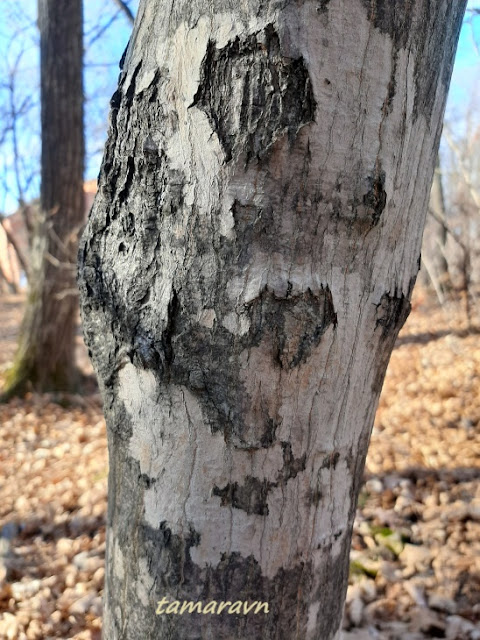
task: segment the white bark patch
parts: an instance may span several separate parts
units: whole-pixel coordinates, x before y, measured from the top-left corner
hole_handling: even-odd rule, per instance
[[[308,612],[307,629],[307,634],[313,634],[317,628],[317,618],[321,603],[317,601],[310,604]]]
[[[146,607],[154,606],[155,601],[150,594],[155,593],[154,586],[155,588],[154,580],[150,574],[146,558],[140,558],[138,561],[138,575],[135,587],[139,598],[142,604]]]
[[[141,473],[145,473],[150,477],[157,477],[161,472],[157,462],[159,449],[162,445],[156,424],[155,415],[157,406],[155,400],[155,392],[156,384],[154,374],[150,371],[135,368],[132,364],[128,364],[119,372],[120,392],[125,401],[126,408],[136,422],[134,433],[130,441],[130,453],[140,464]]]
[[[113,532],[109,529],[107,533],[107,544],[110,556],[110,562],[113,567],[114,573],[119,580],[123,582],[125,575],[124,560],[123,555],[118,540],[113,540]]]
[[[124,566],[123,555],[121,551],[119,546],[118,541],[115,541],[114,552],[114,556],[113,561],[114,571],[117,577],[121,580],[123,580],[125,571],[124,570]]]
[[[198,315],[198,323],[210,329],[212,329],[214,325],[216,318],[216,314],[214,309],[203,309]]]
[[[133,431],[129,447],[130,454],[139,461],[142,473],[160,481],[144,492],[144,521],[155,529],[160,522],[166,521],[172,533],[185,534],[185,522],[201,533],[201,543],[190,551],[193,561],[203,567],[219,564],[223,553],[239,552],[246,557],[251,554],[257,559],[264,575],[273,578],[280,568],[288,565],[289,561],[308,554],[308,544],[315,511],[303,503],[309,488],[309,477],[303,472],[272,489],[268,497],[269,517],[248,513],[240,509],[229,507],[219,507],[220,498],[212,495],[213,486],[223,487],[230,482],[242,482],[247,474],[274,483],[281,477],[283,459],[281,445],[258,451],[227,450],[223,436],[219,433],[212,435],[206,425],[197,399],[186,389],[174,386],[169,396],[159,395],[153,374],[128,364],[120,372],[119,394],[124,401],[132,423]],[[293,538],[285,537],[282,527],[285,522],[310,522],[309,527],[295,527]],[[338,504],[336,496],[332,495],[332,506],[342,515],[333,517],[340,527],[345,507]],[[229,461],[230,474],[225,474],[225,461]],[[185,501],[171,499],[185,494]],[[259,521],[264,522],[263,528],[258,526]]]
[[[235,238],[234,223],[234,219],[232,214],[231,209],[227,209],[223,208],[222,211],[220,221],[220,233],[228,239],[232,240]]]
[[[145,73],[141,75],[141,76],[136,82],[135,89],[135,93],[138,94],[147,89],[152,83],[156,75],[155,69],[151,69]]]
[[[226,452],[226,456],[230,467],[229,481],[242,483],[247,475],[264,480],[266,480],[273,483],[277,481],[283,466],[283,454],[281,444],[276,444],[266,449],[254,450],[231,449]]]
[[[233,334],[241,336],[247,333],[250,327],[250,322],[246,314],[244,314],[233,312],[231,312],[224,316],[222,321],[222,325],[229,331]]]
[[[201,63],[205,54],[208,40],[211,35],[211,27],[209,21],[206,17],[202,17],[197,23],[195,29],[190,29],[184,22],[177,30],[174,37],[170,41],[170,45],[174,49],[169,52],[168,57],[176,61],[176,65],[172,70],[172,84],[176,87],[178,99],[184,102],[187,107],[192,103],[200,78],[200,71]],[[164,46],[159,46],[159,55],[164,57],[157,57],[157,61],[160,67],[165,59]]]
[[[174,387],[170,398],[158,393],[153,374],[137,369],[132,365],[128,365],[121,371],[119,392],[132,421],[133,431],[129,448],[131,455],[139,461],[142,473],[146,473],[149,477],[160,480],[159,486],[154,485],[145,492],[145,521],[155,529],[160,521],[166,521],[174,533],[181,533],[184,517],[194,524],[205,517],[205,504],[209,497],[211,488],[206,471],[221,473],[224,442],[221,435],[212,436],[205,424],[197,400],[185,389]],[[185,487],[191,487],[191,493],[187,496],[185,504],[172,497],[185,495]]]

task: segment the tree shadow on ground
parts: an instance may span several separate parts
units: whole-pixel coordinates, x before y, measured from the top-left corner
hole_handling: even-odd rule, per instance
[[[395,344],[395,348],[410,344],[426,344],[431,341],[439,340],[447,336],[452,336],[461,338],[465,338],[471,335],[480,335],[480,327],[476,326],[473,326],[467,329],[452,329],[426,332],[398,337]]]

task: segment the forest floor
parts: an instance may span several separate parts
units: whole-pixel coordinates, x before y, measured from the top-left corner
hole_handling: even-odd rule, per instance
[[[372,436],[352,542],[351,574],[344,620],[345,640],[420,640],[433,637],[451,640],[480,640],[480,329],[469,329],[458,305],[442,309],[416,290],[412,312],[397,342],[386,378]],[[101,598],[103,593],[107,480],[107,444],[99,394],[62,398],[31,394],[22,400],[14,399],[0,407],[0,639],[36,640],[54,638],[88,640],[101,638]],[[14,353],[23,302],[22,296],[4,296],[0,298],[0,380]],[[84,367],[89,367],[79,338],[79,351]]]

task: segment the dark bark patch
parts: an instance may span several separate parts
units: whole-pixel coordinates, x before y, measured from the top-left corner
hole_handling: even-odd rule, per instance
[[[123,402],[118,399],[118,390],[115,383],[116,372],[111,371],[111,380],[107,380],[104,402],[104,411],[107,418],[107,427],[113,438],[115,446],[123,449],[124,443],[128,442],[132,435],[133,431],[133,427],[131,418]]]
[[[333,538],[338,533],[337,538],[343,534],[342,548],[338,555],[332,556],[330,544],[326,546],[320,571],[320,587],[317,594],[318,600],[322,601],[322,609],[317,615],[316,627],[317,633],[316,637],[320,639],[333,638],[338,628],[337,620],[341,619],[343,611],[348,580],[349,562],[349,551],[351,539],[351,530],[347,536],[345,532],[335,532]],[[324,590],[327,583],[329,585],[328,589]],[[328,615],[324,614],[328,611]]]
[[[167,366],[171,365],[174,356],[172,344],[172,338],[176,331],[176,327],[179,317],[181,308],[179,299],[176,290],[173,289],[170,301],[168,305],[167,322],[166,326],[162,334],[161,340]]]
[[[114,110],[118,111],[119,108],[121,103],[122,94],[120,89],[117,89],[113,94],[110,100],[110,106],[112,110]]]
[[[124,51],[120,59],[119,64],[119,69],[122,70],[124,68],[127,55],[128,51],[131,41],[131,36],[128,41]]]
[[[251,476],[245,477],[245,484],[240,486],[237,482],[229,483],[223,488],[215,486],[213,490],[213,495],[221,498],[221,506],[230,506],[244,510],[247,514],[268,515],[269,511],[268,506],[268,495],[271,490],[279,486],[285,486],[290,479],[295,479],[299,472],[304,471],[306,466],[306,454],[297,459],[293,455],[291,444],[287,442],[282,442],[283,458],[283,466],[278,475],[276,482],[270,482],[264,479],[261,480]]]
[[[376,373],[372,385],[372,391],[375,395],[380,393],[383,385],[384,379],[391,353],[400,330],[404,324],[411,310],[410,297],[415,281],[415,277],[409,282],[409,291],[407,295],[387,292],[383,294],[379,304],[376,306],[375,317],[375,329],[381,326],[381,339],[376,360]]]
[[[263,31],[253,34],[242,40],[238,37],[221,49],[217,49],[214,41],[208,43],[206,55],[202,63],[200,84],[192,104],[205,112],[213,129],[217,134],[227,162],[244,151],[247,160],[263,158],[277,138],[287,133],[292,142],[300,127],[313,121],[316,104],[307,68],[303,58],[293,59],[282,56],[279,37],[272,24],[268,25]]]
[[[330,2],[330,0],[320,0],[317,7],[317,12],[321,13],[326,13],[328,10],[328,6]]]
[[[368,180],[370,187],[367,193],[363,197],[363,205],[365,208],[366,215],[371,218],[372,226],[374,226],[378,223],[386,205],[387,195],[384,188],[385,184],[385,172],[381,171],[373,177],[369,177]]]
[[[158,146],[153,139],[149,133],[143,143],[143,154],[145,159],[147,163],[156,164],[159,153],[159,149]]]
[[[304,454],[299,458],[294,458],[291,445],[289,442],[282,442],[281,444],[283,452],[283,467],[279,476],[278,481],[284,484],[290,479],[295,478],[298,474],[300,472],[304,471],[306,467],[306,454]]]
[[[396,48],[405,47],[412,29],[412,22],[414,14],[412,6],[412,0],[396,0],[393,2],[390,0],[362,0],[367,11],[368,19],[378,29],[384,33],[386,33],[394,40]]]
[[[320,342],[322,336],[330,325],[337,326],[337,317],[333,304],[333,298],[328,285],[315,295],[309,290],[305,293],[285,298],[277,298],[274,293],[265,288],[261,295],[250,304],[251,328],[249,333],[255,345],[265,338],[270,341],[272,352],[272,357],[283,369],[292,369],[307,361],[312,351]]]
[[[272,232],[275,227],[275,222],[273,212],[271,207],[258,207],[254,205],[243,205],[236,199],[232,206],[231,210],[235,225],[235,231],[239,240],[236,244],[238,247],[236,262],[240,269],[246,266],[251,260],[256,248],[259,247],[266,251],[270,251],[276,239]]]
[[[403,293],[400,295],[396,294],[384,293],[377,308],[376,315],[376,327],[382,327],[382,336],[384,339],[394,334],[396,336],[405,322],[411,310],[411,305],[409,299]]]
[[[336,469],[337,464],[340,457],[340,452],[336,451],[324,457],[320,469],[329,469],[331,468]]]
[[[169,336],[169,349],[163,346],[163,351],[170,351],[168,371],[168,380],[176,384],[185,385],[198,396],[213,431],[222,430],[227,441],[242,448],[268,448],[275,442],[275,434],[279,420],[274,407],[258,398],[255,429],[248,426],[245,419],[252,407],[252,400],[239,377],[238,359],[245,350],[260,347],[271,355],[273,367],[292,368],[306,362],[328,327],[336,324],[337,319],[330,290],[327,286],[315,294],[310,291],[302,294],[279,298],[266,289],[245,308],[250,320],[250,330],[242,336],[233,334],[218,321],[211,329],[191,320],[197,313],[192,304],[188,288],[178,292],[179,299],[177,303],[183,312],[176,314],[176,320],[166,332]],[[194,286],[201,289],[203,285],[201,279]]]
[[[332,194],[330,202],[333,218],[346,223],[348,230],[357,233],[367,233],[378,224],[387,205],[388,194],[385,189],[386,175],[378,163],[372,171],[364,178],[358,181],[353,191],[348,194],[345,207],[345,198]],[[342,181],[340,176],[335,184],[335,191],[342,191]]]
[[[290,569],[280,569],[273,578],[263,577],[260,565],[253,556],[245,557],[236,552],[230,554],[224,553],[218,565],[200,568],[190,559],[190,550],[200,542],[200,535],[191,528],[185,536],[173,533],[166,522],[161,522],[158,529],[141,524],[136,533],[134,543],[122,548],[131,569],[136,564],[135,549],[143,550],[154,584],[151,607],[137,607],[143,614],[135,618],[134,608],[139,599],[138,593],[130,592],[128,602],[133,615],[125,616],[124,637],[140,637],[150,640],[163,637],[173,640],[196,640],[213,635],[220,640],[244,640],[250,638],[257,640],[283,640],[287,638],[304,637],[308,617],[307,600],[301,594],[312,592],[313,572],[311,563],[300,562]],[[156,615],[154,605],[167,594],[168,601],[215,602],[266,602],[269,608],[268,613],[211,616],[194,613],[186,615]],[[119,583],[115,588],[110,590],[112,601],[121,601],[123,592]]]
[[[135,168],[134,157],[127,157],[126,168],[123,185],[118,194],[118,202],[120,206],[123,203],[127,197],[132,184]]]
[[[131,352],[132,363],[137,367],[149,370],[153,370],[158,372],[160,376],[162,375],[164,370],[163,359],[160,352],[155,347],[155,340],[150,335],[142,333],[135,333],[133,341],[133,348]]]
[[[389,82],[387,88],[387,94],[384,101],[382,108],[383,113],[386,117],[392,110],[393,100],[395,96],[396,92],[396,77],[398,65],[398,51],[396,48],[393,53],[392,64],[392,68]]]
[[[224,506],[230,505],[236,508],[244,511],[248,514],[267,515],[269,513],[267,501],[268,494],[273,484],[264,479],[263,480],[250,476],[246,476],[244,485],[239,485],[237,482],[229,483],[222,489],[216,486],[213,489],[213,495],[221,498],[221,505]]]
[[[453,65],[453,56],[451,52],[455,50],[467,0],[461,0],[454,2],[423,2],[421,15],[419,17],[415,31],[415,38],[418,50],[415,60],[415,78],[416,90],[413,113],[415,118],[422,113],[430,121],[437,95],[437,86],[441,82],[446,92],[448,91]],[[442,129],[438,129],[439,136]]]
[[[185,572],[190,570],[194,574],[192,562],[190,558],[189,550],[200,543],[200,534],[191,527],[186,535],[182,536],[173,534],[166,521],[162,521],[157,529],[144,524],[140,525],[140,529],[138,534],[140,547],[144,552],[147,558],[154,561],[151,566],[151,572],[157,583],[172,587],[181,584]]]
[[[169,166],[159,143],[147,132],[158,130],[156,123],[152,123],[149,115],[140,108],[142,101],[149,100],[156,87],[151,86],[139,96],[130,96],[131,105],[120,91],[117,119],[127,131],[146,131],[145,137],[125,137],[118,151],[114,137],[110,137],[102,169],[100,182],[111,205],[100,216],[94,208],[90,225],[89,241],[82,244],[79,255],[79,288],[84,301],[84,317],[94,310],[102,313],[114,337],[106,342],[97,327],[90,328],[87,320],[83,325],[88,345],[95,344],[94,353],[97,370],[108,379],[118,368],[114,353],[107,353],[106,347],[114,343],[121,345],[136,366],[151,370],[159,377],[164,377],[172,361],[171,337],[178,308],[175,291],[169,306],[167,321],[162,320],[154,306],[157,298],[149,296],[161,274],[154,266],[160,239],[163,217],[177,214],[183,205],[183,186],[185,179],[181,172]],[[132,200],[142,193],[142,204],[132,214]],[[101,265],[98,255],[104,255]],[[128,263],[128,268],[118,267]]]
[[[139,483],[143,488],[147,490],[149,489],[156,483],[157,479],[151,477],[144,473],[140,473],[138,477]]]
[[[130,356],[134,365],[153,372],[158,379],[168,379],[173,358],[172,337],[175,333],[176,329],[176,325],[180,312],[180,305],[176,291],[173,289],[170,301],[168,305],[167,318],[165,325],[159,337],[154,338],[150,331],[145,331],[140,323],[136,325],[133,331],[133,345],[130,352]],[[143,291],[141,288],[139,294],[146,305],[148,303],[149,297],[149,290],[142,296]]]
[[[317,507],[322,499],[324,494],[318,486],[314,488],[310,488],[306,497],[306,502],[307,506],[313,506]]]

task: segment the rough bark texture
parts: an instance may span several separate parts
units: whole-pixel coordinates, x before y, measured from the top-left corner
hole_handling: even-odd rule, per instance
[[[70,389],[74,383],[74,345],[78,304],[75,279],[75,267],[79,233],[84,217],[83,175],[84,151],[83,128],[83,23],[81,0],[39,0],[38,6],[41,52],[41,115],[42,137],[41,174],[41,213],[36,219],[29,278],[29,295],[17,353],[12,370],[8,373],[5,394],[21,393],[30,387],[40,391]]]
[[[465,2],[452,0],[389,2],[358,0],[244,2],[142,1],[112,105],[111,124],[97,196],[80,249],[80,278],[85,334],[101,383],[108,426],[110,461],[107,563],[104,638],[331,640],[338,637],[347,580],[351,528],[375,409],[395,337],[409,313],[409,298],[418,268],[422,230],[450,74]],[[269,614],[155,614],[157,600],[175,601],[268,601]]]

